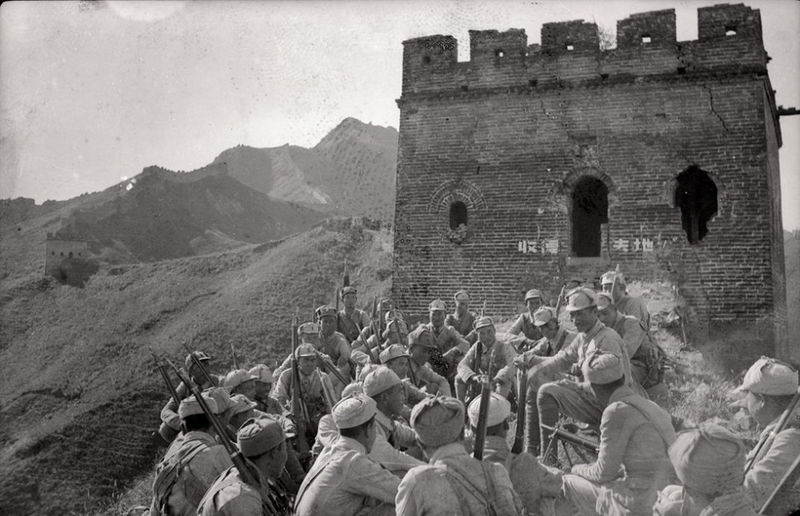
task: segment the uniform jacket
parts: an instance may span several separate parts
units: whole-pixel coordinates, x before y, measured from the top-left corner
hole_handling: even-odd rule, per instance
[[[427,387],[427,392],[431,394],[440,394],[446,396],[451,396],[451,390],[449,384],[445,378],[433,371],[428,363],[421,366],[412,360],[409,360],[409,378],[416,387],[420,388]]]
[[[375,417],[377,425],[376,439],[368,456],[392,472],[403,474],[408,470],[424,463],[401,451],[400,448],[408,448],[415,445],[415,435],[412,429],[403,423],[393,420],[378,411]]]
[[[323,394],[323,381],[333,393],[333,387],[328,375],[316,369],[310,376],[306,376],[298,370],[303,400],[307,403],[310,414],[327,412],[327,409]],[[291,411],[291,390],[292,368],[282,371],[275,388],[275,397],[281,405]]]
[[[477,333],[474,332],[474,323],[477,317],[475,313],[468,312],[463,316],[460,317],[459,314],[455,312],[451,314],[448,314],[445,320],[445,324],[452,327],[472,345],[477,339]]]
[[[506,342],[496,339],[492,346],[488,347],[479,341],[472,345],[467,353],[460,362],[457,369],[457,377],[467,384],[473,376],[477,374],[486,374],[489,369],[491,355],[494,349],[494,362],[492,365],[493,377],[499,376],[502,369],[508,366],[513,367],[513,361],[517,354],[512,345]],[[482,348],[479,365],[475,363],[479,344]]]
[[[781,432],[773,436],[772,434],[778,423],[778,418],[765,428],[758,440],[767,439],[752,467],[746,476],[743,484],[745,491],[753,501],[755,510],[760,509],[786,472],[800,453],[800,407],[793,414],[787,424]],[[800,481],[797,481],[791,490],[790,499],[794,505],[800,507]],[[755,447],[747,456],[746,464],[750,461],[755,451]]]
[[[180,431],[180,418],[177,412],[178,410],[178,405],[171,396],[169,400],[162,409],[160,416],[161,420],[169,427],[176,431]],[[179,398],[178,403],[192,394],[183,382],[180,382],[175,390]],[[220,378],[215,375],[211,375],[211,377],[215,386],[220,384]]]
[[[518,317],[507,333],[513,335],[518,335],[521,333],[528,339],[532,341],[536,341],[542,338],[539,328],[534,325],[533,317],[530,312],[524,312]]]
[[[363,329],[370,326],[371,322],[371,317],[365,312],[356,307],[349,315],[343,310],[339,311],[337,315],[337,329],[347,340],[347,342],[353,342],[359,338],[359,327]]]
[[[650,321],[650,317],[645,300],[640,297],[634,297],[624,294],[615,304],[618,311],[626,315],[633,316],[642,322],[649,332]]]
[[[261,479],[263,483],[261,489],[270,492],[270,503],[274,511],[265,512],[261,496],[257,490],[243,481],[236,467],[230,467],[219,476],[203,498],[195,514],[199,516],[282,516],[291,514],[291,507],[281,497],[274,485]]]
[[[294,507],[296,516],[349,516],[364,513],[383,504],[393,505],[399,483],[399,479],[365,454],[365,448],[357,441],[347,437],[339,436],[330,447],[322,452],[306,476],[298,492]]]
[[[653,516],[757,516],[756,511],[752,507],[752,502],[741,488],[732,493],[728,493],[712,500],[708,503],[695,501],[681,485],[669,485],[658,494],[658,498],[653,508]]]
[[[396,500],[396,516],[441,516],[445,515],[482,516],[493,513],[499,516],[523,514],[524,509],[518,495],[513,489],[508,473],[504,467],[498,464],[476,460],[468,455],[462,443],[456,442],[437,448],[430,458],[429,464],[413,468],[406,475],[400,484]]]

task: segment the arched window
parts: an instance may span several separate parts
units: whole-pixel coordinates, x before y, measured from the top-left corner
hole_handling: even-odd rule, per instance
[[[584,176],[576,182],[572,195],[572,208],[571,212],[572,232],[572,254],[576,257],[601,257],[601,225],[608,222],[608,189],[604,182],[592,176]]]
[[[462,224],[466,226],[468,221],[467,208],[465,204],[459,200],[450,204],[449,219],[449,224],[451,229],[455,230]]]
[[[677,184],[674,198],[675,206],[680,208],[682,225],[690,244],[696,244],[705,237],[708,232],[707,224],[717,212],[717,189],[714,182],[705,171],[695,166],[691,166],[677,176]]]

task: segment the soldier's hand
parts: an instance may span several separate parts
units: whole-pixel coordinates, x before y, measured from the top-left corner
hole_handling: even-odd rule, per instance
[[[488,381],[488,375],[484,374],[476,374],[472,376],[471,381],[478,384],[482,384],[483,382]]]

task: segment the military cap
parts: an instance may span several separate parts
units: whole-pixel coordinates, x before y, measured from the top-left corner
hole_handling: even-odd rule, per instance
[[[418,345],[432,349],[437,348],[433,341],[431,333],[428,327],[422,324],[410,333],[408,338],[409,344],[409,348]],[[427,332],[431,337],[431,338],[427,344],[424,344],[420,337]]]
[[[178,410],[178,414],[181,419],[194,415],[203,414],[205,413],[194,395],[192,395],[181,401]],[[208,407],[213,414],[219,413],[218,406],[213,398],[204,394],[201,394]]]
[[[445,302],[439,299],[436,299],[429,304],[429,311],[445,311],[447,310]]]
[[[342,399],[333,406],[332,411],[332,415],[334,422],[339,430],[343,429],[356,427],[365,423],[374,417],[377,411],[377,406],[375,401],[370,397],[365,394],[359,394],[357,393]]]
[[[491,392],[489,402],[487,418],[487,427],[491,427],[500,424],[510,416],[511,410],[510,402],[503,396],[495,392]],[[473,427],[477,427],[479,417],[481,396],[476,396],[469,405],[467,412],[470,422]]]
[[[185,367],[187,372],[194,363],[192,359],[192,354],[200,361],[210,361],[210,357],[202,351],[194,351],[193,353],[187,355],[185,362]]]
[[[398,358],[405,357],[409,357],[405,347],[399,344],[393,344],[381,352],[379,356],[380,360],[384,364],[393,359]]]
[[[229,409],[232,404],[229,393],[224,387],[212,387],[207,389],[203,393],[203,395],[213,398],[217,405],[219,413],[222,413]]]
[[[327,317],[337,317],[338,313],[335,307],[328,305],[324,305],[319,307],[316,311],[318,318]]]
[[[357,382],[352,382],[344,387],[342,391],[341,396],[343,398],[347,397],[353,394],[359,393],[363,394],[363,388],[361,383]]]
[[[357,290],[355,287],[351,286],[346,286],[341,289],[341,295],[342,299],[346,294],[357,294]]]
[[[596,303],[599,310],[603,310],[609,307],[615,305],[611,294],[607,292],[598,292],[596,295]]]
[[[598,349],[589,353],[589,355],[584,359],[581,370],[586,381],[595,384],[608,384],[620,379],[624,376],[624,369],[621,359],[617,355],[610,353],[605,353]]]
[[[464,406],[458,399],[444,396],[429,397],[415,405],[411,413],[410,423],[419,441],[428,447],[439,447],[457,440],[461,434],[464,426]]]
[[[252,374],[248,371],[243,369],[237,369],[228,373],[223,381],[223,386],[229,390],[229,391],[248,381],[257,379],[257,377]]]
[[[477,330],[481,328],[488,327],[494,327],[494,324],[492,318],[487,316],[482,316],[477,319],[474,324],[474,329]]]
[[[468,302],[470,301],[470,297],[467,291],[465,290],[458,290],[454,295],[454,299],[456,302],[460,301],[464,302]]]
[[[699,427],[678,433],[676,440],[669,446],[668,455],[678,477],[684,485],[696,491],[709,495],[727,492],[743,483],[744,475],[744,467],[746,450],[744,443],[728,430],[719,425],[711,423],[702,423]]]
[[[228,410],[230,416],[245,412],[254,408],[258,405],[257,404],[248,399],[245,395],[241,394],[236,394],[230,397],[232,403]]]
[[[533,324],[538,327],[547,324],[550,320],[554,318],[554,309],[548,307],[542,306],[535,311],[533,315],[534,322]]]
[[[524,302],[526,302],[530,299],[541,299],[542,297],[541,291],[537,289],[531,289],[527,291],[525,295]]]
[[[766,395],[791,395],[798,391],[798,371],[788,364],[770,357],[762,356],[749,368],[744,377],[742,385],[736,390],[740,392],[744,391]]]
[[[319,324],[312,322],[306,322],[298,326],[298,336],[307,335],[317,335],[320,329]]]
[[[585,309],[596,305],[596,295],[594,291],[587,288],[580,287],[575,289],[570,293],[567,306],[565,309],[568,312],[573,312]]]
[[[242,454],[247,457],[256,457],[269,451],[281,444],[287,438],[280,424],[276,419],[264,415],[260,417],[249,419],[244,423],[237,433],[237,445]]]
[[[621,273],[617,273],[614,271],[608,271],[601,276],[601,285],[608,284],[613,284],[616,276],[616,283],[620,285],[625,286],[626,284],[624,275]]]
[[[266,384],[271,384],[273,381],[273,376],[272,372],[269,367],[263,364],[258,364],[250,369],[249,373],[254,376],[256,380]]]
[[[367,362],[369,363],[364,364],[358,372],[356,380],[362,383],[363,387],[363,382],[367,375],[379,367],[379,365],[371,362]]]
[[[396,385],[400,385],[402,381],[395,372],[384,365],[382,365],[364,377],[363,386],[363,390],[366,395],[372,397],[376,396]]]
[[[299,359],[301,357],[317,357],[317,351],[312,344],[300,344],[295,351],[295,357]]]

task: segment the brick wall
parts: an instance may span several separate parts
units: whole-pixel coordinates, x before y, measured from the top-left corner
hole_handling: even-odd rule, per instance
[[[457,288],[467,288],[479,303],[486,299],[489,314],[508,317],[521,308],[523,291],[536,286],[554,298],[563,280],[575,272],[592,278],[618,262],[630,278],[674,281],[689,303],[693,334],[712,339],[735,326],[743,340],[758,340],[770,347],[777,328],[775,314],[784,305],[783,262],[777,158],[780,136],[761,38],[759,12],[741,5],[700,8],[699,40],[676,43],[674,10],[638,14],[618,23],[618,49],[600,52],[595,25],[576,21],[543,25],[541,47],[529,46],[524,31],[470,31],[471,62],[457,62],[457,42],[449,35],[405,41],[397,179],[394,294],[405,311],[421,318],[430,299],[449,299]],[[602,254],[595,258],[574,258],[571,248],[572,190],[583,176],[598,177],[608,188],[609,222],[602,226]],[[699,167],[716,183],[718,212],[708,225],[709,233],[697,244],[689,244],[675,200],[676,176],[691,166]],[[462,201],[468,210],[467,238],[450,230],[449,208],[454,201]]]

